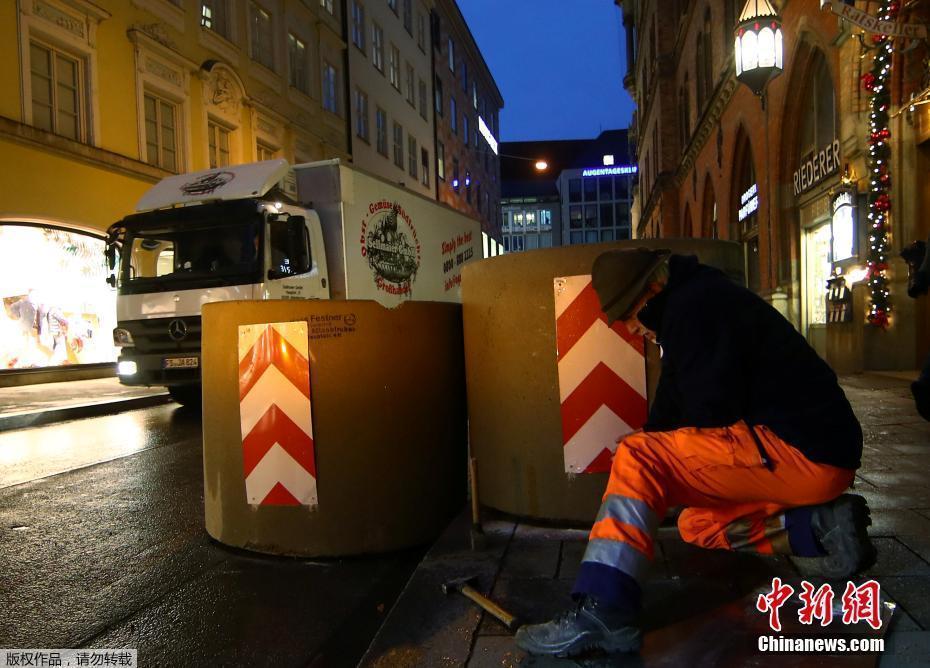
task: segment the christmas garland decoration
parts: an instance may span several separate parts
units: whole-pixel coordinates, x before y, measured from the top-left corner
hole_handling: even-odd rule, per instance
[[[868,218],[869,224],[868,282],[871,295],[871,303],[867,317],[869,323],[883,329],[889,327],[891,308],[888,286],[889,218],[891,210],[891,200],[890,196],[891,180],[889,161],[891,154],[889,125],[891,97],[889,85],[892,64],[893,44],[891,37],[875,33],[871,38],[877,50],[873,59],[872,70],[862,76],[863,87],[869,92],[870,120],[868,167],[870,181]],[[895,20],[900,9],[900,0],[882,0],[878,17],[885,22]]]

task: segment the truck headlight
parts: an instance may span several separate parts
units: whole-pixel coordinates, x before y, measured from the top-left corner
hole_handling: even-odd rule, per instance
[[[115,328],[113,331],[113,341],[115,346],[121,347],[134,346],[134,341],[132,335],[128,330],[121,328]]]
[[[137,363],[134,361],[119,361],[117,367],[117,372],[119,376],[131,376],[137,374]]]

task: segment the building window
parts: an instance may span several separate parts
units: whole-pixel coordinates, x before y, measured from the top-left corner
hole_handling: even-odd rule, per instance
[[[82,67],[79,60],[53,48],[31,42],[30,47],[30,55],[33,126],[79,141],[84,140],[84,88]]]
[[[387,3],[389,7],[395,14],[396,15],[398,14],[397,1],[398,0],[387,0]]]
[[[406,99],[409,104],[414,107],[416,106],[415,73],[413,67],[408,61],[405,68],[406,84]]]
[[[144,93],[146,161],[151,164],[173,172],[178,171],[178,134],[177,130],[178,114],[177,105],[148,93]]]
[[[418,178],[418,166],[417,141],[412,135],[408,135],[408,171],[411,177],[415,180]]]
[[[398,47],[392,44],[390,48],[389,57],[389,79],[392,86],[399,91],[400,89],[400,56]]]
[[[441,180],[445,180],[444,146],[443,142],[437,142],[437,168],[438,178]]]
[[[208,125],[209,161],[210,168],[222,167],[230,165],[230,130],[210,120]]]
[[[419,82],[419,112],[422,118],[427,119],[427,88],[424,80],[420,79]]]
[[[479,107],[478,99],[477,84],[476,82],[473,82],[472,89],[473,107],[477,110]]]
[[[453,157],[453,177],[452,184],[455,191],[458,192],[460,186],[459,175],[459,162],[457,157]]]
[[[374,23],[372,25],[372,62],[375,68],[383,74],[384,72],[384,36],[383,29],[378,25]]]
[[[386,112],[379,107],[376,110],[376,147],[378,152],[387,158],[388,153],[387,142],[387,132],[386,128],[387,120]]]
[[[466,95],[466,99],[467,101],[468,85],[468,70],[467,61],[464,59],[462,59],[461,78],[462,76],[462,90]]]
[[[307,63],[307,51],[306,44],[294,35],[289,33],[288,40],[289,64],[289,82],[291,86],[306,94],[309,92],[309,81]]]
[[[404,167],[404,161],[403,128],[399,123],[394,122],[393,127],[393,147],[394,163],[398,168],[403,169]]]
[[[404,4],[403,11],[403,24],[408,34],[413,34],[412,19],[412,8],[413,0],[403,0]]]
[[[261,142],[257,142],[256,147],[256,156],[258,161],[265,161],[275,159],[276,157],[277,150]]]
[[[334,14],[334,5],[333,0],[320,0],[320,6],[326,10],[329,14]]]
[[[581,179],[569,179],[569,202],[580,202],[582,198],[581,195]]]
[[[251,38],[251,58],[269,69],[274,70],[274,52],[272,34],[272,18],[270,14],[258,5],[252,3],[250,10]]]
[[[462,121],[462,125],[463,131],[462,136],[467,150],[470,138],[469,123],[469,119],[467,115],[463,113]]]
[[[364,53],[366,49],[365,40],[366,33],[365,22],[365,9],[359,0],[353,0],[352,9],[352,40],[354,45]]]
[[[453,73],[455,73],[455,54],[454,43],[451,35],[448,39],[448,62],[449,70]]]
[[[584,198],[585,202],[593,202],[597,200],[596,179],[592,178],[585,178],[583,181]]]
[[[425,38],[426,34],[426,21],[425,16],[422,12],[418,11],[417,16],[417,44],[420,49],[425,52],[426,40]]]
[[[201,25],[206,28],[211,30],[226,38],[230,38],[229,25],[228,0],[204,0],[201,4]]]
[[[425,186],[430,186],[429,171],[429,151],[425,148],[421,148],[421,183]]]
[[[571,229],[580,229],[582,226],[582,206],[569,206],[569,225]]]
[[[355,100],[356,122],[356,135],[368,143],[370,141],[369,128],[369,113],[368,96],[357,87],[354,92]]]
[[[458,130],[457,111],[457,105],[455,97],[450,97],[450,116],[449,121],[452,132],[457,134]]]
[[[336,69],[330,64],[324,61],[323,68],[322,86],[323,108],[333,113],[338,113],[337,80],[337,76]]]
[[[443,99],[442,80],[436,75],[435,81],[434,98],[436,116],[443,117]]]

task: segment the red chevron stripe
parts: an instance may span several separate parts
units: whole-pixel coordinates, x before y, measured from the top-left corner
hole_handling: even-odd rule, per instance
[[[247,478],[276,442],[306,470],[315,478],[316,474],[313,439],[295,424],[278,406],[273,403],[252,430],[242,441],[243,451],[244,473]]]
[[[628,384],[603,363],[599,363],[585,379],[562,403],[561,408],[563,439],[564,446],[591,418],[602,405],[606,405],[633,429],[638,429],[645,423],[647,411],[647,401],[642,397]]]
[[[279,482],[273,487],[259,505],[273,505],[296,506],[302,505],[298,500]]]
[[[241,402],[258,381],[270,365],[274,364],[291,383],[309,399],[310,398],[309,361],[270,325],[265,330],[239,364],[239,390]]]
[[[597,320],[607,322],[606,316],[601,310],[597,295],[590,282],[556,321],[558,360],[562,359]],[[610,328],[636,349],[640,355],[644,355],[644,345],[642,337],[632,335],[621,322],[615,322]]]
[[[613,452],[606,448],[604,448],[592,461],[585,469],[583,473],[609,473],[611,469],[613,458]]]

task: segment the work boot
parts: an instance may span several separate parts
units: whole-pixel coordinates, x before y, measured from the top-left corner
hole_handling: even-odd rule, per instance
[[[561,613],[548,623],[524,626],[517,631],[515,641],[520,648],[532,654],[565,657],[575,656],[588,650],[598,648],[610,653],[630,652],[637,651],[641,645],[641,632],[632,622],[631,616],[609,608],[605,604],[590,596],[584,596],[576,606]]]
[[[858,495],[844,494],[831,502],[814,507],[811,516],[811,523],[814,534],[826,554],[821,559],[821,572],[826,579],[846,579],[871,567],[875,562],[877,553],[867,533],[867,527],[872,524],[869,508],[864,498]]]

